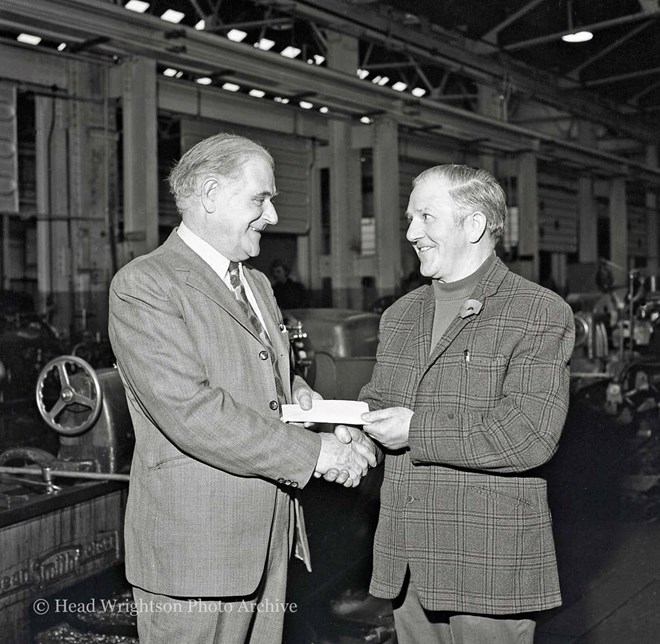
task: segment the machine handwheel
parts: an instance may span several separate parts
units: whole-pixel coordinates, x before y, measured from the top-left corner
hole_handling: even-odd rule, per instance
[[[84,432],[94,424],[100,414],[102,405],[102,391],[98,377],[91,365],[81,358],[69,355],[57,357],[46,364],[39,375],[36,388],[36,401],[41,416],[49,426],[64,435],[76,435]]]

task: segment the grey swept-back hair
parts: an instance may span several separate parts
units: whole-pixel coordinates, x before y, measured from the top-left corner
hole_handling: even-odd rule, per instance
[[[413,187],[430,180],[445,184],[452,200],[457,209],[456,217],[458,225],[470,214],[478,211],[483,213],[486,218],[488,232],[495,243],[503,236],[506,217],[506,199],[504,191],[494,176],[485,170],[457,164],[447,164],[432,167],[419,174],[413,181]]]
[[[220,133],[201,141],[188,150],[173,168],[169,176],[170,191],[173,195],[179,211],[184,211],[187,199],[197,193],[203,180],[210,176],[215,175],[234,179],[239,174],[242,167],[246,162],[254,158],[261,158],[274,168],[274,161],[269,152],[259,143],[244,137],[228,133]]]

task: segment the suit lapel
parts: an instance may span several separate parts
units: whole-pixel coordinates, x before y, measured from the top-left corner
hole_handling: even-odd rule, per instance
[[[248,331],[252,335],[260,341],[260,338],[247,319],[243,310],[233,294],[223,281],[211,268],[208,264],[182,241],[175,229],[164,244],[164,248],[171,252],[167,256],[175,270],[180,274],[183,281],[189,286],[200,292],[214,302],[223,309]]]

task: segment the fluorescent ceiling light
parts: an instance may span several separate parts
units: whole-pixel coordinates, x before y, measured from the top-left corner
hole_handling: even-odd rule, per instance
[[[202,19],[197,22],[194,27],[196,31],[197,30],[204,30],[205,28],[205,20]]]
[[[313,106],[313,104],[309,102],[305,101],[300,101],[299,104],[300,107],[304,109],[311,109]]]
[[[252,89],[249,91],[249,95],[255,97],[259,98],[263,98],[265,96],[265,92],[261,90],[257,89]]]
[[[380,81],[382,77],[379,74],[372,79],[372,83],[378,84]]]
[[[382,86],[386,85],[389,81],[390,80],[389,77],[385,76],[379,79],[378,84],[378,85]]]
[[[267,51],[271,49],[275,44],[275,42],[267,38],[261,38],[258,42],[254,44],[255,47],[262,50]]]
[[[127,9],[139,13],[143,13],[150,7],[149,3],[141,0],[129,0],[124,7]]]
[[[60,52],[67,48],[67,43],[63,42],[59,44],[57,48]]]
[[[167,76],[168,77],[175,77],[177,73],[177,70],[172,68],[168,68],[163,71],[163,75]]]
[[[222,85],[222,89],[224,89],[228,91],[235,92],[239,90],[240,86],[234,83],[227,82]]]
[[[272,99],[276,102],[280,103],[285,104],[289,103],[289,100],[290,99],[277,96]]]
[[[301,53],[301,49],[291,46],[287,46],[281,53],[282,56],[293,59]]]
[[[38,36],[33,35],[24,33],[22,33],[17,36],[17,41],[21,42],[26,44],[37,45],[41,42],[42,38]]]
[[[319,108],[319,112],[323,113],[324,114],[329,112],[328,107],[324,106],[323,106]]]
[[[208,77],[201,77],[196,79],[196,83],[203,85],[209,85],[212,83],[212,79]]]
[[[178,79],[182,77],[183,75],[183,71],[177,71],[175,77]]]
[[[426,89],[420,88],[421,87],[417,87],[412,90],[412,94],[417,97],[422,97],[427,93]]]
[[[360,79],[364,79],[368,77],[370,71],[362,69],[357,69],[357,74]]]
[[[392,89],[393,89],[400,92],[404,91],[407,87],[407,84],[400,81],[393,84]]]
[[[168,9],[160,16],[162,20],[173,23],[178,24],[185,16],[185,14],[171,9]]]
[[[360,121],[365,124],[369,124],[373,122],[372,121],[369,117],[365,116],[364,116],[362,117],[361,117]]]
[[[561,36],[563,41],[569,43],[576,43],[587,42],[593,38],[593,33],[588,31],[578,31]]]
[[[316,65],[320,65],[325,61],[325,57],[317,54],[316,53],[313,57]]]
[[[235,29],[231,29],[227,34],[227,38],[235,42],[242,42],[248,34],[241,30]]]

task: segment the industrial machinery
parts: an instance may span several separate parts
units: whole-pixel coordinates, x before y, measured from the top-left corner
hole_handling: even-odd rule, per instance
[[[133,448],[133,433],[122,383],[116,369],[93,370],[85,361],[74,356],[59,356],[45,365],[38,377],[36,399],[40,414],[47,425],[58,434],[59,446],[56,454],[38,447],[13,446],[0,453],[0,530],[3,547],[0,556],[0,631],[8,642],[32,642],[36,601],[48,602],[80,583],[119,564],[123,559],[123,517],[127,491],[128,470]]]

